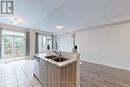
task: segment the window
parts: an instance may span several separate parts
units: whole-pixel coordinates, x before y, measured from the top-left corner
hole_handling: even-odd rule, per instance
[[[51,50],[52,48],[52,36],[47,36],[47,46],[48,44],[47,48],[49,46]]]
[[[38,38],[38,52],[42,52],[42,35],[39,35]]]
[[[2,58],[13,58],[18,57],[25,56],[25,33],[21,32],[9,31],[3,30],[2,33]]]
[[[52,36],[47,35],[43,35],[39,34],[38,37],[38,52],[43,52],[48,49],[50,49],[51,51],[52,47]]]

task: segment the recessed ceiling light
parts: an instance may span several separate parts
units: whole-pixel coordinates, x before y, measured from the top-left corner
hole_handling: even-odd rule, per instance
[[[64,27],[60,26],[56,26],[57,29],[62,29]]]

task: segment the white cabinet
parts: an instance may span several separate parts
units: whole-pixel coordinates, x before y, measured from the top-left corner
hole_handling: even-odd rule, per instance
[[[33,71],[35,76],[39,79],[40,77],[39,72],[39,68],[40,64],[39,66],[40,62],[40,58],[36,57],[34,57],[33,64]]]

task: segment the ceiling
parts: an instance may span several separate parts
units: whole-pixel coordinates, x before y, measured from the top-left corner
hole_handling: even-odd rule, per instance
[[[114,18],[129,14],[130,12],[130,0],[15,0],[15,16],[19,18],[21,20],[18,24],[17,26],[28,28],[30,28],[42,30],[55,33],[63,32],[67,32],[80,29],[87,28],[94,26],[96,24],[101,23],[105,20],[113,19]],[[4,17],[0,17],[0,23],[13,24],[12,20],[9,18]],[[56,29],[55,26],[63,26],[63,29]]]

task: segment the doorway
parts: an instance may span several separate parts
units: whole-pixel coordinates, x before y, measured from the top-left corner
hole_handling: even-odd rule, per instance
[[[2,31],[2,58],[7,59],[16,59],[14,58],[25,56],[25,33],[21,32],[6,31],[4,31],[6,30]]]

